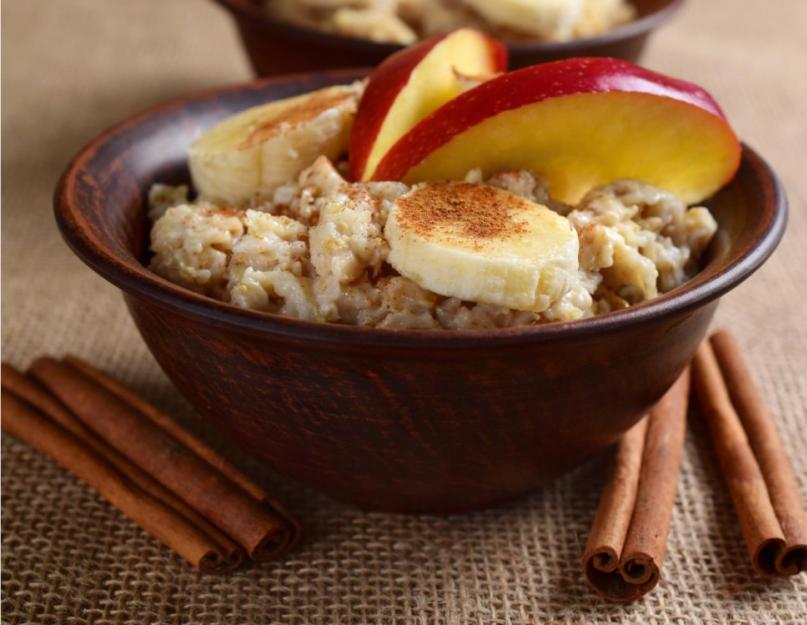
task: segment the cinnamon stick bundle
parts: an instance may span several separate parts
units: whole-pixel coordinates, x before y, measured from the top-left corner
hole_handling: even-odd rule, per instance
[[[2,368],[3,408],[3,429],[50,456],[90,485],[154,536],[160,531],[134,518],[130,509],[124,508],[121,499],[112,500],[117,493],[101,489],[85,478],[84,469],[106,463],[111,466],[104,469],[104,484],[125,485],[125,490],[133,491],[127,500],[137,502],[138,508],[157,509],[148,518],[173,512],[175,517],[171,524],[185,527],[180,531],[168,532],[167,537],[156,536],[202,571],[217,571],[235,568],[241,564],[244,556],[243,550],[219,530],[157,481],[105,443],[36,382],[4,362]],[[48,446],[45,441],[62,441],[65,449],[80,449],[84,452],[65,456],[66,451]],[[202,544],[206,547],[187,551],[188,544]],[[185,537],[192,535],[196,536],[189,542]],[[36,422],[34,427],[29,427],[32,420]]]
[[[7,392],[2,394],[3,430],[51,457],[86,483],[150,534],[173,549],[177,553],[203,571],[216,571],[229,568],[229,563],[216,544],[203,532],[180,516],[168,506],[139,488],[78,437],[74,435],[13,394]]]
[[[706,422],[719,463],[734,504],[754,569],[762,575],[794,575],[807,569],[807,514],[802,504],[797,481],[775,426],[736,341],[726,331],[720,331],[701,345],[693,362],[694,382],[701,415]]]
[[[90,365],[71,356],[61,362],[50,358],[39,358],[29,370],[30,378],[3,364],[4,405],[9,404],[10,421],[4,417],[3,428],[51,456],[86,481],[133,519],[202,570],[221,570],[237,566],[246,554],[252,559],[263,560],[281,556],[295,543],[299,528],[295,521],[261,488],[219,454],[178,425],[169,417]],[[157,527],[136,510],[129,508],[135,492],[139,505],[151,510],[159,509],[163,521],[166,514],[174,515],[170,525]],[[101,464],[106,467],[104,489],[87,476],[87,466],[97,470]],[[189,528],[195,531],[192,551],[185,542]],[[21,427],[33,421],[40,426],[43,421],[50,427]],[[60,452],[54,441],[61,443],[73,453]]]
[[[587,582],[602,597],[608,600],[625,603],[634,601],[652,590],[659,581],[674,504],[685,435],[687,405],[690,377],[687,369],[644,418],[627,432],[619,444],[610,475],[599,504],[582,559],[582,565]]]

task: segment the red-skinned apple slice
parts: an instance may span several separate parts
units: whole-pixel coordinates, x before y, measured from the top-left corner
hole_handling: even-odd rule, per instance
[[[672,192],[688,203],[696,203],[713,194],[733,177],[739,165],[741,146],[717,103],[705,90],[693,84],[662,75],[623,61],[605,58],[579,58],[538,65],[498,76],[456,97],[424,119],[397,142],[381,160],[372,177],[376,180],[403,180],[409,183],[442,179],[462,179],[469,170],[478,167],[487,175],[503,170],[528,169],[543,175],[549,183],[552,196],[574,204],[592,187],[622,178],[640,179]]]
[[[507,64],[507,52],[504,46],[487,35],[471,29],[461,29],[451,33],[435,37],[388,57],[371,75],[356,116],[351,136],[350,151],[351,176],[356,180],[369,180],[380,159],[398,139],[425,117],[463,91],[465,82],[460,76],[488,76],[504,71]]]

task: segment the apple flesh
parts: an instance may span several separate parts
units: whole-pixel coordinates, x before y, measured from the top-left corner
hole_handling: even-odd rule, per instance
[[[367,180],[371,178],[380,159],[398,139],[425,117],[462,92],[467,82],[464,76],[490,76],[506,70],[507,52],[504,46],[485,34],[469,29],[461,29],[451,33],[433,38],[388,57],[371,75],[355,119],[351,136],[350,153],[351,176],[356,180]]]
[[[713,194],[733,177],[739,165],[741,145],[715,100],[703,89],[690,83],[674,79],[620,60],[604,58],[580,58],[538,65],[498,76],[454,98],[415,126],[384,155],[372,176],[374,180],[402,180],[408,183],[442,179],[462,179],[470,169],[480,168],[485,176],[505,170],[528,169],[546,177],[552,197],[574,204],[592,187],[624,178],[639,179],[676,194],[686,203],[696,203]]]

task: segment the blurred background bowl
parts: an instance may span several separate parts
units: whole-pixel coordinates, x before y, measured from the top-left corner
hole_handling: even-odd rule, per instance
[[[264,9],[263,0],[214,0],[229,11],[235,20],[245,49],[258,76],[267,76],[306,71],[338,68],[375,66],[391,54],[401,49],[402,45],[380,43],[312,30],[274,19]],[[637,18],[597,36],[563,42],[509,43],[510,67],[514,69],[548,61],[581,56],[609,56],[638,62],[651,33],[665,23],[683,6],[685,0],[630,0],[637,10]]]
[[[406,511],[455,511],[483,506],[520,495],[576,466],[613,443],[663,394],[690,360],[707,329],[720,296],[749,276],[772,253],[784,231],[786,212],[785,196],[770,168],[748,147],[736,178],[707,203],[720,225],[702,271],[678,289],[635,307],[579,321],[500,330],[444,331],[389,330],[310,322],[238,308],[182,288],[148,270],[147,192],[153,182],[188,182],[187,149],[199,132],[233,113],[266,102],[361,77],[345,71],[278,78],[218,89],[165,104],[133,117],[88,144],[68,166],[55,195],[55,211],[60,230],[75,253],[94,270],[124,291],[126,303],[144,340],[168,376],[201,415],[279,472],[367,508]]]

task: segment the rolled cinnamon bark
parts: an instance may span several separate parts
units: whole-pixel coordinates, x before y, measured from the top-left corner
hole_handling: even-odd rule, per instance
[[[36,382],[7,363],[2,363],[2,385],[3,391],[23,400],[36,409],[45,417],[50,419],[78,438],[146,493],[168,506],[186,521],[208,536],[217,548],[216,557],[208,557],[192,563],[204,571],[222,571],[237,568],[243,560],[244,552],[240,547],[187,504],[125,457],[108,445],[71,413],[63,405]]]
[[[608,479],[592,525],[583,558],[583,564],[586,569],[585,574],[595,589],[606,587],[609,583],[621,584],[624,580],[609,575],[618,571],[620,559],[629,528],[637,493],[643,452],[648,422],[648,418],[644,417],[629,430],[619,442]],[[606,590],[602,594],[609,595],[614,593]]]
[[[2,397],[2,430],[47,455],[78,477],[153,536],[165,544],[190,563],[205,571],[218,570],[227,566],[222,557],[219,547],[212,539],[165,504],[142,490],[78,437],[44,415],[40,411],[11,392],[3,392]]]
[[[701,410],[710,427],[723,474],[730,490],[754,567],[758,572],[768,575],[792,575],[807,570],[807,516],[801,499],[797,481],[774,423],[736,341],[724,330],[711,337],[710,344],[700,349],[696,359],[698,378],[696,382]]]
[[[699,348],[693,361],[694,386],[698,400],[700,416],[704,419],[724,477],[736,510],[752,563],[756,571],[765,575],[777,575],[776,560],[785,544],[784,536],[771,504],[765,481],[740,420],[731,402],[710,342],[705,341]]]
[[[636,600],[653,589],[659,581],[677,488],[677,481],[685,436],[689,373],[688,369],[679,378],[645,418],[625,435],[619,445],[610,476],[597,511],[582,560],[583,569],[588,583],[604,599],[626,603]]]
[[[646,592],[656,585],[660,576],[660,571],[666,552],[666,545],[676,496],[677,484],[686,432],[686,421],[690,383],[690,374],[688,368],[671,388],[651,410],[642,461],[642,466],[634,511],[620,563],[620,572],[624,580],[640,587],[648,585]]]
[[[76,367],[48,358],[40,358],[30,367],[30,373],[64,403],[86,425],[108,444],[145,471],[241,545],[252,559],[263,560],[281,556],[293,544],[296,528],[282,516],[253,498],[237,484],[159,427],[134,406]]]
[[[774,511],[782,529],[786,544],[776,560],[776,571],[782,575],[792,575],[807,570],[807,512],[804,507],[795,474],[783,446],[778,431],[742,354],[740,347],[732,335],[725,331],[718,331],[711,338],[713,349],[729,393],[763,474]]]

